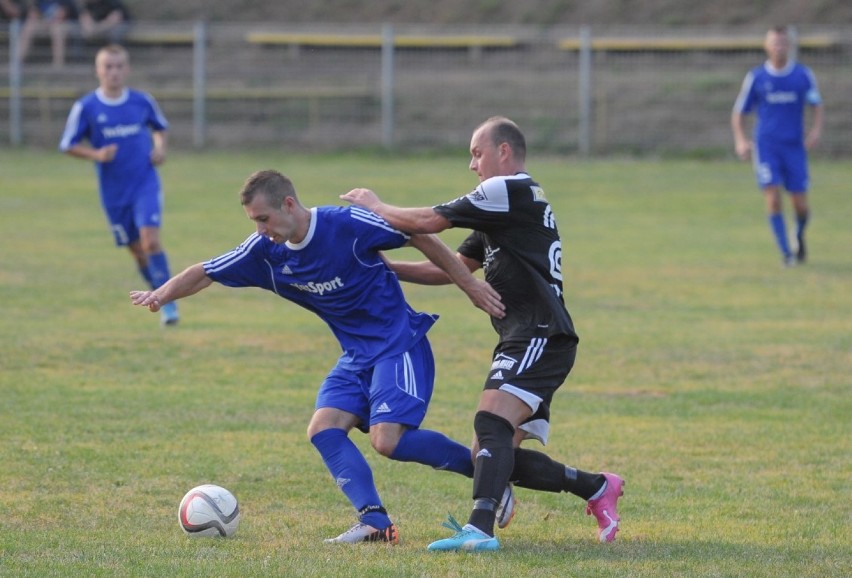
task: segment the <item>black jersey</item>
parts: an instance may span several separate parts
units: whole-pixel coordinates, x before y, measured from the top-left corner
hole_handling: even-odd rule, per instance
[[[484,181],[465,197],[434,207],[435,211],[446,218],[455,226],[474,230],[460,246],[457,252],[483,264],[486,280],[501,296],[506,308],[506,316],[502,319],[492,318],[492,324],[503,341],[562,335],[578,341],[572,320],[564,304],[561,262],[562,245],[552,209],[541,188],[526,172],[507,177],[494,177]]]

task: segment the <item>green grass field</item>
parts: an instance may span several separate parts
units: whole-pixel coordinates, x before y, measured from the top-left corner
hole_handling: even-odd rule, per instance
[[[616,470],[627,479],[619,541],[606,546],[595,542],[595,523],[577,497],[518,490],[519,510],[496,555],[426,553],[426,544],[447,534],[439,524],[448,512],[463,520],[470,509],[470,482],[460,477],[378,457],[358,433],[387,507],[399,526],[403,544],[336,547],[321,543],[354,523],[354,514],[304,435],[317,387],[339,352],[323,322],[266,292],[213,287],[181,304],[181,326],[163,330],[156,315],[130,305],[127,292],[142,287],[126,251],[114,249],[100,211],[90,164],[51,153],[5,150],[0,171],[0,295],[4,304],[0,329],[0,576],[642,576],[852,576],[852,442],[852,208],[850,163],[814,164],[809,264],[782,269],[747,165],[728,162],[539,160],[528,167],[547,190],[562,230],[567,301],[581,335],[578,363],[555,399],[549,455],[586,470]],[[168,201],[163,237],[174,272],[235,247],[253,230],[235,195],[246,175],[259,168],[278,168],[293,178],[306,205],[338,204],[337,196],[355,186],[372,186],[387,200],[403,205],[429,205],[460,195],[476,184],[465,156],[416,158],[258,154],[190,154],[175,151],[162,172]],[[438,385],[426,425],[467,443],[472,435],[472,415],[496,339],[487,320],[456,288],[405,287],[413,307],[442,315],[431,336],[438,367]],[[227,486],[240,500],[243,521],[234,540],[194,539],[184,536],[175,518],[178,502],[189,488],[207,482]],[[449,230],[443,237],[453,248],[464,233]],[[398,256],[420,258],[406,248]]]

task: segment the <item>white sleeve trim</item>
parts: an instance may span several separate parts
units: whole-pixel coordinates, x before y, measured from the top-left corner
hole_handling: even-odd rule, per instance
[[[473,190],[466,197],[475,207],[481,210],[492,212],[508,212],[509,208],[508,191],[506,183],[506,177],[493,177],[484,181]]]

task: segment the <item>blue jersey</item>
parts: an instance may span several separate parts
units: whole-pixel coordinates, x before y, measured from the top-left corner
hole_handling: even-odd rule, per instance
[[[111,144],[118,144],[115,159],[107,163],[95,163],[102,203],[106,207],[131,205],[139,194],[149,193],[160,194],[159,176],[149,157],[153,146],[150,130],[163,131],[168,130],[168,123],[154,99],[144,92],[128,89],[118,99],[109,99],[99,89],[86,95],[76,102],[71,109],[59,147],[62,152],[87,139],[93,148],[99,148]]]
[[[402,247],[410,237],[398,231],[372,212],[354,206],[312,208],[309,232],[303,242],[278,244],[256,233],[251,235],[236,249],[203,263],[206,274],[215,281],[230,287],[257,287],[271,291],[315,313],[328,324],[344,351],[338,363],[343,369],[358,370],[371,368],[380,359],[408,351],[420,340],[437,320],[437,316],[415,312],[406,302],[398,279],[381,258],[378,251]]]
[[[784,69],[776,70],[768,62],[751,70],[745,78],[734,106],[735,113],[746,114],[756,109],[757,121],[754,128],[754,139],[758,144],[765,139],[788,144],[804,143],[804,105],[821,105],[822,99],[814,76],[809,68],[792,60]]]

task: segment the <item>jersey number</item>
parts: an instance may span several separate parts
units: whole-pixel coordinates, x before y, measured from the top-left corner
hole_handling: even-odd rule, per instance
[[[561,240],[556,240],[551,245],[548,252],[550,267],[550,273],[553,278],[562,282],[561,261],[562,250],[561,247]]]

